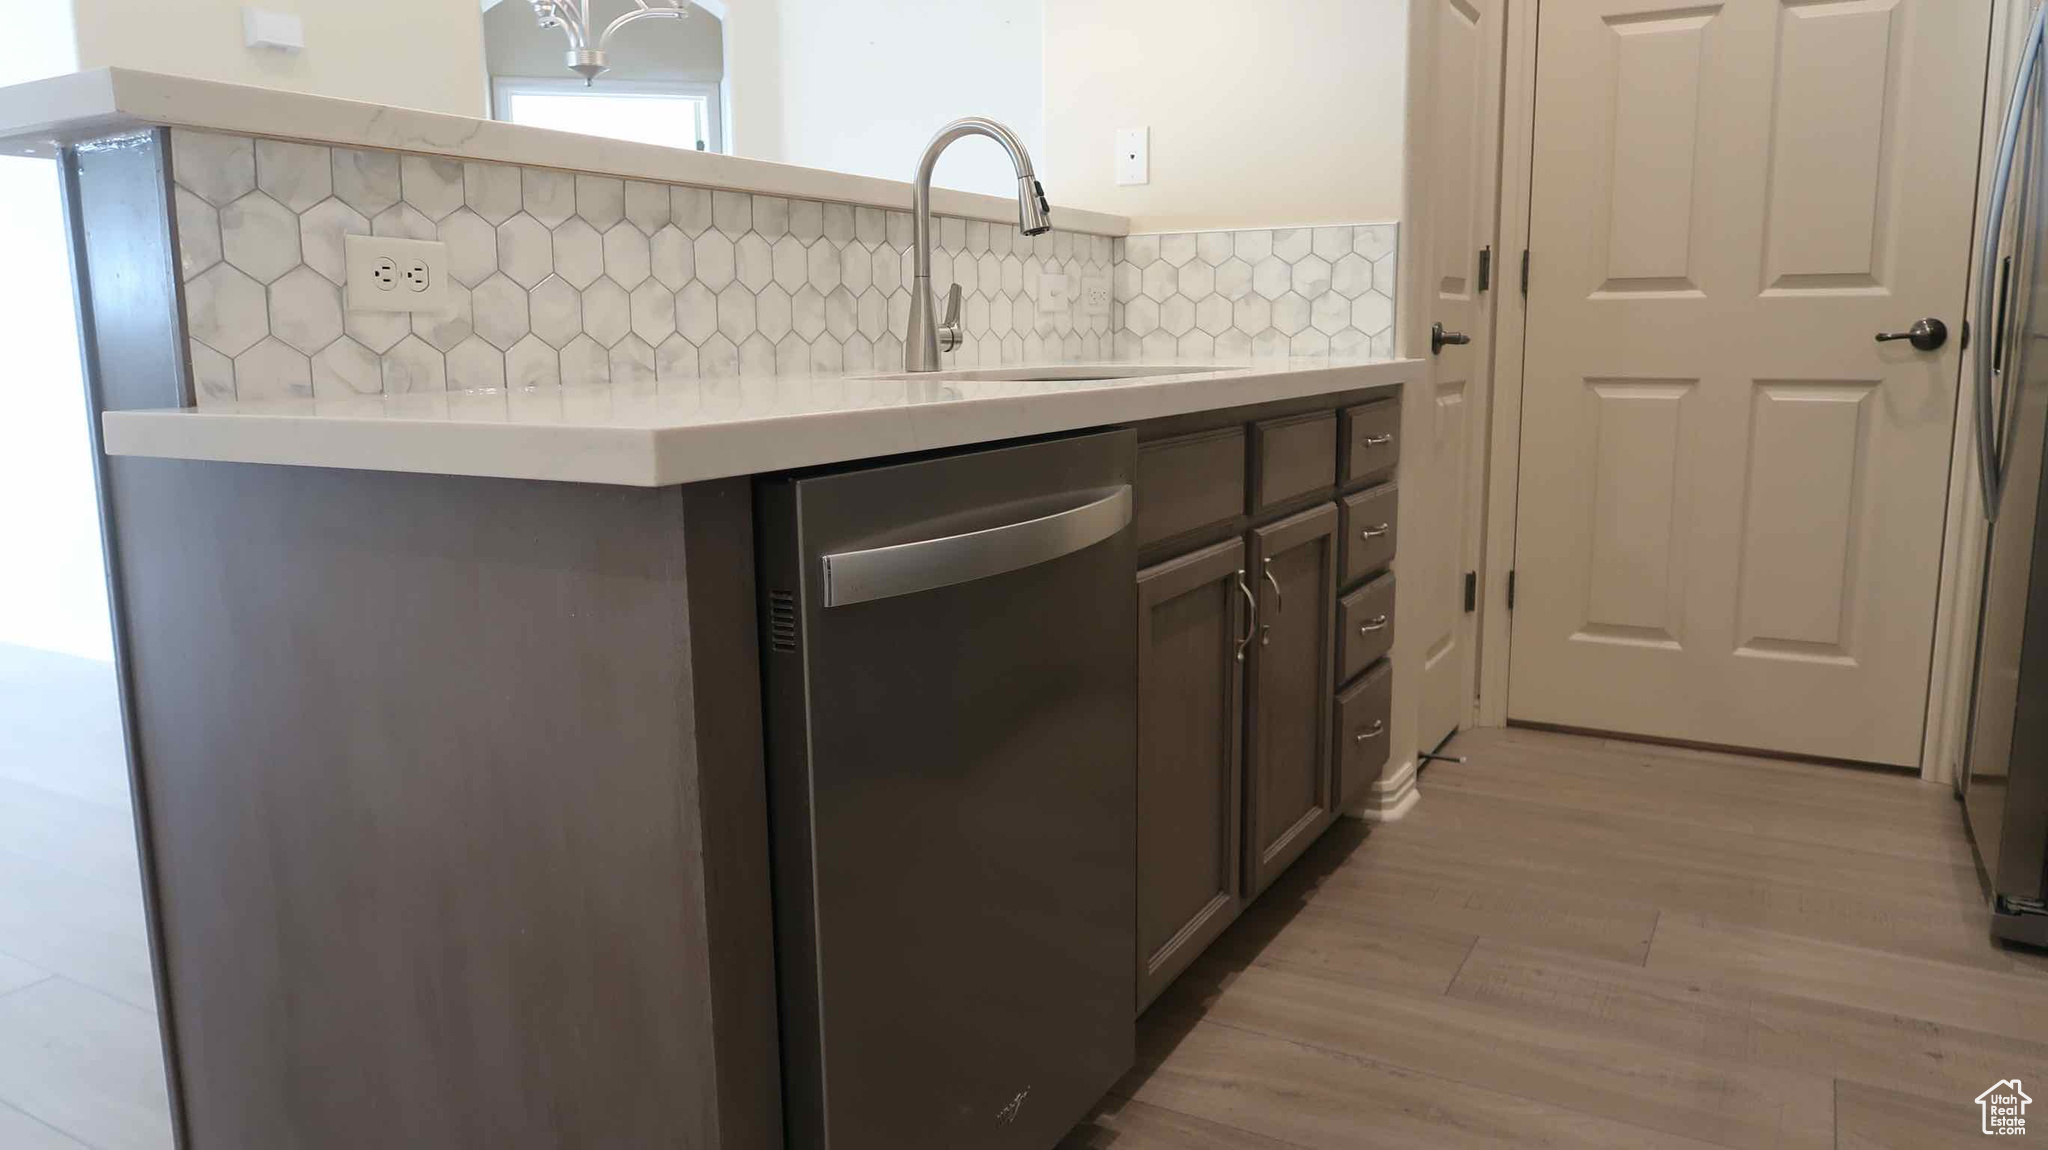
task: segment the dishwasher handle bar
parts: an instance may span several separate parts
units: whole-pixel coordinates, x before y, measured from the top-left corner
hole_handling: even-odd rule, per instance
[[[1041,517],[981,530],[885,547],[828,554],[823,557],[823,602],[829,608],[903,595],[995,576],[1057,559],[1113,537],[1132,521],[1132,488],[1126,483],[1073,508]]]

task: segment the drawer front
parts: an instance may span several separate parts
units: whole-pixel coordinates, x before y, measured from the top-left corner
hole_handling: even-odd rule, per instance
[[[1245,511],[1245,430],[1240,426],[1142,444],[1137,453],[1133,519],[1136,545],[1141,548],[1206,526],[1228,522]]]
[[[1336,413],[1321,411],[1253,424],[1253,512],[1258,513],[1334,486],[1336,473]]]
[[[1343,565],[1343,580],[1347,585],[1390,563],[1395,555],[1398,530],[1398,489],[1395,483],[1386,483],[1349,496],[1342,501]]]
[[[1337,697],[1335,712],[1340,811],[1353,807],[1363,800],[1371,784],[1379,779],[1389,758],[1389,732],[1391,720],[1392,682],[1391,661],[1382,659]]]
[[[1390,651],[1394,635],[1395,575],[1389,571],[1341,599],[1339,605],[1339,682],[1347,681]]]
[[[1398,461],[1400,409],[1398,400],[1386,399],[1345,409],[1340,416],[1340,437],[1342,448],[1342,482],[1348,484],[1391,471]]]

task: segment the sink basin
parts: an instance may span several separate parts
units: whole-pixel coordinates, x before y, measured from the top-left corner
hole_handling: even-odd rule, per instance
[[[1160,364],[1152,365],[1078,364],[1080,365],[950,370],[900,375],[893,374],[889,377],[939,381],[963,381],[1076,382],[1206,373],[1235,370],[1227,367],[1200,367]]]

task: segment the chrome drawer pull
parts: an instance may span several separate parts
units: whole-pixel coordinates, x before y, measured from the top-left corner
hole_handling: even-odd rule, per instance
[[[1245,658],[1245,650],[1251,641],[1256,628],[1257,602],[1245,581],[1245,572],[1241,569],[1236,572],[1238,588],[1242,593],[1247,604],[1246,630],[1244,636],[1237,641],[1235,655],[1236,661],[1243,662]]]
[[[1365,447],[1375,447],[1387,445],[1393,441],[1394,436],[1391,432],[1376,436],[1368,436],[1362,442]]]
[[[1387,523],[1382,523],[1374,527],[1364,528],[1361,532],[1361,537],[1368,540],[1383,536],[1390,530],[1391,525]]]
[[[1388,625],[1388,617],[1384,615],[1378,615],[1368,622],[1360,626],[1359,630],[1362,635],[1382,630]]]
[[[1280,585],[1270,570],[1271,558],[1265,558],[1263,562],[1262,571],[1265,579],[1275,592],[1276,600],[1275,614],[1284,613],[1284,596]]]
[[[1355,742],[1361,743],[1384,734],[1385,724],[1383,720],[1375,720],[1370,729],[1357,733],[1354,737]]]

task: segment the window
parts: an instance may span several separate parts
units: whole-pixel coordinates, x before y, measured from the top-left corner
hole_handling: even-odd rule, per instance
[[[601,80],[598,86],[588,88],[578,79],[500,77],[493,82],[495,115],[500,120],[533,126],[686,149],[722,151],[718,85],[710,83]]]

